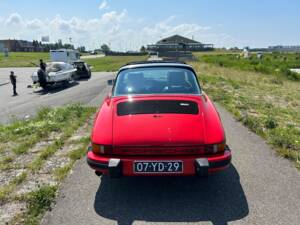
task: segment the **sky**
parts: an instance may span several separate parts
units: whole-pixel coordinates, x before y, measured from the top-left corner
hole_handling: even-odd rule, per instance
[[[294,0],[175,0],[53,0],[49,1],[43,0],[0,0],[0,39],[10,39],[41,40],[41,36],[50,36],[50,42],[56,42],[59,38],[65,43],[71,43],[77,46],[85,46],[89,49],[99,48],[103,43],[107,43],[113,50],[137,50],[143,45],[152,44],[165,37],[177,34],[205,43],[211,43],[218,47],[267,47],[271,45],[300,45],[300,0]]]

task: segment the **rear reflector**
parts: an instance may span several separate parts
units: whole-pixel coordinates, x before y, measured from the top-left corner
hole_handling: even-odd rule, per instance
[[[139,114],[190,114],[194,114],[195,115],[199,113],[198,106],[196,102],[191,101],[169,100],[148,100],[144,101],[138,101],[126,102],[122,102],[117,105],[117,115],[120,116]]]

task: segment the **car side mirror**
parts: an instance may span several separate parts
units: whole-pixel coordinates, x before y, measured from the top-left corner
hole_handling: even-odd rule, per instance
[[[115,81],[113,78],[112,80],[108,80],[107,83],[109,86],[113,86],[114,85],[114,81]]]

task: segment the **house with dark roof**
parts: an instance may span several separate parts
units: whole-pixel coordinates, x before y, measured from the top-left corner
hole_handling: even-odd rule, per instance
[[[162,52],[179,51],[204,51],[213,50],[214,47],[213,44],[205,44],[185,37],[178,35],[175,35],[168,37],[158,41],[156,44],[147,45],[147,50],[151,52],[152,51],[162,53]]]

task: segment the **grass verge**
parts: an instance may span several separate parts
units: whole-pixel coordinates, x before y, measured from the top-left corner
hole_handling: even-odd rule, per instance
[[[90,65],[93,66],[93,71],[106,71],[108,72],[117,71],[120,67],[129,62],[136,61],[142,61],[147,60],[148,56],[106,56],[106,57],[87,59],[84,60]]]
[[[60,108],[50,108],[46,107],[41,109],[38,113],[36,118],[28,121],[23,120],[19,120],[9,125],[0,125],[0,141],[1,145],[11,142],[14,143],[12,150],[13,153],[17,155],[24,154],[38,142],[42,141],[46,139],[52,134],[57,135],[62,133],[64,139],[70,136],[74,130],[76,130],[86,119],[90,115],[96,110],[92,107],[85,107],[81,105],[77,104],[73,104],[66,107]]]
[[[10,183],[4,186],[0,187],[0,204],[3,204],[5,202],[10,198],[11,194],[16,187],[16,186],[20,184],[24,181],[25,181],[27,177],[27,173],[25,172],[22,173],[11,181]]]
[[[54,201],[57,194],[58,186],[55,186],[45,185],[43,186],[42,186],[37,190],[29,193],[25,195],[19,197],[20,202],[21,201],[26,202],[27,207],[27,211],[21,214],[14,218],[15,219],[9,223],[11,224],[17,224],[36,225],[40,224],[40,219],[41,221],[42,216],[46,211],[51,209],[51,206]]]
[[[288,80],[287,78],[266,75],[259,73],[249,72],[207,64],[199,62],[192,63],[197,72],[200,80],[206,93],[215,101],[220,103],[240,121],[251,130],[266,139],[277,151],[280,155],[293,161],[298,169],[300,166],[300,90],[300,86],[298,82]]]
[[[263,56],[263,58],[257,58],[255,54],[249,57],[251,58],[242,58],[238,53],[232,54],[210,54],[204,55],[199,53],[195,53],[196,57],[201,61],[207,63],[213,64],[222,67],[232,68],[239,69],[245,71],[259,72],[260,73],[273,75],[278,77],[279,76],[289,79],[289,80],[300,81],[300,74],[295,73],[290,71],[290,69],[295,68],[300,68],[300,53],[268,53]]]
[[[36,191],[25,194],[17,194],[20,189],[25,185],[35,182],[33,174],[38,174],[42,171],[44,163],[51,159],[58,150],[65,149],[69,152],[68,148],[71,147],[66,143],[70,142],[76,146],[68,155],[62,155],[61,160],[65,159],[67,166],[57,169],[54,168],[50,171],[48,176],[56,179],[60,183],[67,175],[72,168],[75,162],[85,154],[89,138],[84,136],[78,139],[77,135],[86,134],[88,128],[87,123],[95,112],[97,108],[93,107],[82,106],[79,103],[60,108],[42,108],[33,119],[26,121],[19,120],[9,125],[0,125],[0,139],[1,143],[0,160],[0,172],[2,176],[9,175],[14,168],[19,165],[20,158],[27,157],[27,153],[32,158],[21,168],[23,172],[10,181],[5,185],[0,187],[0,211],[2,206],[8,203],[22,203],[26,202],[27,208],[24,212],[14,217],[10,224],[37,224],[45,211],[46,211],[54,198],[52,192],[56,193],[58,186],[50,186],[51,181],[37,185],[44,185]],[[30,149],[34,146],[34,154]],[[30,190],[36,190],[32,186]],[[70,139],[74,135],[75,139]],[[75,133],[79,130],[79,134]],[[22,144],[18,143],[25,142]]]
[[[71,161],[66,165],[55,170],[54,173],[55,179],[58,181],[62,181],[69,173],[71,169],[72,169],[75,162],[83,157],[86,153],[86,147],[88,144],[90,140],[90,139],[89,135],[88,137],[84,137],[77,141],[76,142],[77,145],[81,145],[83,147],[80,147],[70,152],[68,155]]]
[[[49,60],[49,52],[10,52],[9,55],[9,57],[4,57],[4,55],[2,54],[0,54],[0,68],[7,67],[31,67],[35,66],[32,64],[32,62],[37,64],[39,63],[39,59],[44,59],[45,61]]]

